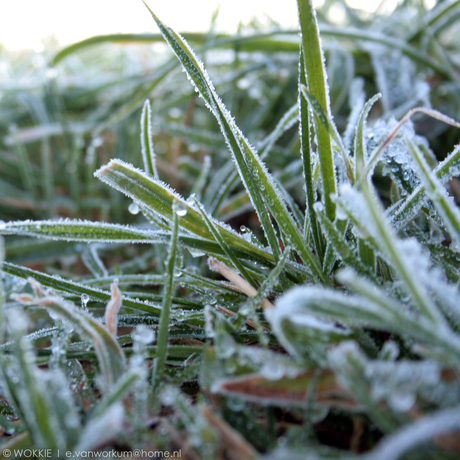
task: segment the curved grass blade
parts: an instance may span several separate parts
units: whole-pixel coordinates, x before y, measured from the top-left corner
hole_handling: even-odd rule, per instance
[[[324,25],[320,28],[322,36],[327,36],[336,37],[381,44],[389,48],[397,49],[413,60],[436,71],[440,75],[450,80],[455,81],[456,76],[430,56],[420,51],[416,48],[408,44],[404,41],[376,32],[348,27],[350,28],[342,28],[328,25]]]
[[[372,173],[378,161],[379,157],[397,135],[406,122],[407,123],[412,116],[417,113],[422,113],[454,127],[460,128],[460,123],[436,110],[423,107],[417,107],[408,111],[406,114],[389,134],[385,140],[371,152],[368,162],[367,161],[365,172],[361,175],[360,181],[364,181],[366,177]]]
[[[113,224],[84,221],[61,220],[63,221],[29,221],[5,223],[0,225],[0,235],[24,235],[57,240],[94,243],[125,243],[166,244],[171,238],[170,232],[141,230],[134,227],[124,226]],[[256,245],[250,243],[228,227],[218,222],[214,222],[220,229],[236,256],[256,262],[266,266],[274,266],[274,259],[272,255]],[[225,255],[217,242],[187,233],[178,235],[179,245],[200,251],[207,254],[219,256]],[[307,268],[298,264],[288,263],[288,271],[292,274],[311,275]],[[67,250],[63,246],[58,253],[51,252],[53,258]],[[79,252],[76,248],[71,247],[71,253]],[[16,252],[8,250],[7,254],[13,256]],[[185,205],[186,201],[181,201],[187,209],[192,209]],[[202,227],[206,228],[203,220]],[[177,195],[178,201],[182,199]],[[192,210],[198,214],[196,210]]]
[[[299,111],[298,104],[295,104],[284,114],[271,133],[267,136],[263,140],[258,147],[261,152],[260,156],[263,160],[271,149],[275,143],[280,137],[296,123],[299,121]]]
[[[362,110],[357,123],[356,130],[354,146],[355,156],[355,179],[360,180],[364,172],[367,157],[366,144],[365,133],[366,121],[370,111],[375,103],[381,98],[381,93],[375,95],[368,101],[367,101]]]
[[[208,33],[184,33],[183,35],[186,40],[202,45],[202,49],[213,48],[233,48],[238,47],[239,51],[252,52],[264,51],[269,52],[289,52],[298,53],[298,30],[277,30],[272,32],[232,37],[225,34],[218,34],[211,44],[206,42]],[[415,61],[436,71],[441,75],[454,81],[453,75],[445,68],[430,56],[404,41],[376,32],[350,27],[346,28],[322,24],[319,31],[324,36],[338,37],[355,41],[361,41],[381,44],[391,49],[397,49]],[[58,52],[53,59],[52,64],[56,65],[68,56],[86,47],[106,42],[122,43],[131,42],[149,43],[161,41],[161,36],[157,34],[113,34],[96,36],[71,45]],[[275,38],[280,36],[285,38]]]
[[[91,272],[96,278],[106,277],[108,276],[108,272],[98,254],[97,249],[97,245],[91,244],[82,254],[82,260],[85,265]]]
[[[147,175],[141,171],[119,160],[112,160],[108,165],[104,166],[95,173],[96,177],[128,196],[140,205],[145,207],[169,221],[173,220],[172,202],[176,201],[185,212],[180,221],[180,227],[202,238],[213,240],[213,236],[206,226],[201,215],[196,209],[165,184]],[[269,260],[274,260],[269,254],[246,241],[239,235],[228,227],[216,221],[215,223],[230,246]]]
[[[256,179],[262,173],[264,182],[268,181],[266,170],[254,153],[248,142],[234,122],[230,114],[221,101],[201,64],[198,61],[193,52],[183,39],[171,29],[163,24],[149,8],[151,14],[161,31],[164,37],[179,59],[187,73],[220,125],[223,134],[234,157],[238,171],[257,213],[276,261],[280,255],[278,240],[269,215],[265,207],[262,195]],[[271,183],[265,183],[261,186],[266,189]]]
[[[101,323],[89,314],[77,308],[74,304],[56,296],[38,297],[33,298],[27,295],[17,295],[16,299],[22,303],[28,305],[34,305],[43,307],[53,312],[62,318],[70,322],[91,339],[95,351],[106,388],[110,388],[119,378],[123,374],[125,366],[125,356],[116,339]]]
[[[267,206],[281,230],[290,241],[295,250],[316,276],[322,280],[326,281],[317,260],[305,243],[299,229],[288,211],[280,193],[265,166],[236,125],[230,114],[216,93],[205,71],[186,42],[175,32],[160,21],[150,9],[149,10],[160,30],[180,61],[211,111],[216,118],[227,141],[243,183],[253,203],[276,261],[280,258],[280,250],[278,241],[265,205]]]
[[[385,291],[357,274],[351,269],[345,269],[337,275],[338,281],[358,292],[359,295],[340,292],[329,289],[321,289],[317,287],[305,286],[294,288],[278,300],[275,305],[275,311],[279,310],[283,316],[293,315],[297,311],[354,327],[363,326],[410,336],[422,343],[440,346],[447,354],[453,364],[460,367],[460,339],[448,328],[438,330],[433,327],[432,323],[416,314],[397,300],[388,296]],[[265,315],[271,315],[274,310],[267,310]]]
[[[354,147],[355,157],[355,173],[354,175],[355,179],[359,181],[364,173],[367,156],[365,133],[366,121],[370,111],[375,103],[381,96],[381,94],[377,94],[372,97],[364,106],[361,112],[356,128]],[[373,271],[375,264],[375,257],[372,248],[365,243],[360,237],[358,240],[358,253],[360,258],[364,265],[368,267]]]

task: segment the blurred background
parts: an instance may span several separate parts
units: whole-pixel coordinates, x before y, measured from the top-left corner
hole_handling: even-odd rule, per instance
[[[22,0],[10,1],[2,0],[0,8],[0,44],[11,50],[33,49],[39,51],[50,41],[56,41],[61,47],[97,34],[156,32],[154,24],[141,0],[82,0],[75,2],[64,0]],[[219,7],[219,17],[215,28],[220,31],[235,32],[240,22],[248,24],[254,17],[263,24],[270,22],[269,17],[283,27],[293,28],[297,26],[296,1],[284,2],[281,8],[279,1],[249,0],[196,0],[192,2],[188,0],[160,1],[151,0],[147,2],[161,19],[178,31],[206,31],[209,27],[213,12]],[[396,0],[385,1],[379,0],[347,0],[350,7],[372,12],[379,8],[388,10],[395,8]],[[331,14],[338,21],[343,20],[345,16],[342,6],[337,3],[332,9]],[[324,0],[316,0],[315,4],[318,8],[324,4]]]

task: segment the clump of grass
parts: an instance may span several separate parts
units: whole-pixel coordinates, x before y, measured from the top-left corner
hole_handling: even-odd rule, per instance
[[[2,448],[49,448],[55,456],[107,448],[179,451],[186,458],[277,458],[450,459],[458,457],[460,340],[459,275],[460,211],[446,191],[455,191],[460,162],[458,139],[458,44],[448,42],[460,10],[457,4],[440,3],[431,11],[403,4],[389,16],[378,15],[371,20],[346,7],[346,24],[327,24],[329,3],[316,15],[309,0],[298,0],[301,40],[284,30],[229,36],[211,33],[186,37],[198,47],[212,78],[186,40],[150,12],[162,35],[104,36],[81,42],[56,54],[45,81],[30,88],[15,84],[3,103],[10,118],[3,115],[2,188],[0,233],[5,236],[0,290],[2,347],[1,357],[2,406],[0,424],[11,437]],[[106,41],[154,42],[164,38],[176,57],[155,57],[155,70],[121,50],[121,56],[131,63],[120,67],[113,47],[92,84],[73,77],[92,73],[95,58]],[[185,83],[179,64],[191,82]]]

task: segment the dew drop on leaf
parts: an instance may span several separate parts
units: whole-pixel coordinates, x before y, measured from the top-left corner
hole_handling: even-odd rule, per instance
[[[143,344],[147,345],[151,343],[155,340],[155,333],[151,328],[144,325],[138,325],[134,331],[133,330],[132,336],[134,340]]]
[[[133,202],[129,205],[128,210],[131,214],[136,215],[139,213],[140,209],[138,205],[138,204]]]
[[[186,215],[188,211],[186,207],[182,204],[178,203],[175,209],[176,214],[180,217],[182,217]]]
[[[82,294],[81,297],[81,305],[83,310],[86,311],[87,311],[87,305],[90,299],[88,294]]]

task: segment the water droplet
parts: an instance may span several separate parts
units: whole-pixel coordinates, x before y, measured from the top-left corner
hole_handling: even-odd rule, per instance
[[[201,251],[196,249],[188,248],[189,251],[193,258],[201,257],[205,255],[205,253]]]
[[[416,396],[413,392],[397,391],[393,391],[389,397],[389,404],[394,411],[401,412],[406,412],[410,410],[414,405],[416,401]]]
[[[90,299],[89,295],[87,294],[82,294],[81,297],[81,304],[82,308],[84,311],[88,311],[87,305]]]
[[[175,210],[176,214],[180,217],[184,217],[187,214],[188,210],[183,204],[179,203],[176,206]]]
[[[128,209],[131,214],[136,215],[139,213],[140,209],[137,203],[134,202],[129,205]]]
[[[191,207],[194,206],[195,202],[195,194],[193,193],[186,201],[186,205]]]
[[[263,366],[261,370],[261,374],[267,378],[269,380],[277,380],[281,379],[284,375],[285,374],[285,370],[283,366],[276,362],[268,362]]]
[[[132,336],[134,340],[143,344],[147,345],[151,343],[155,340],[155,333],[150,327],[143,325],[138,325],[132,334]]]

